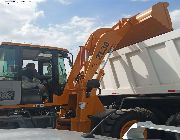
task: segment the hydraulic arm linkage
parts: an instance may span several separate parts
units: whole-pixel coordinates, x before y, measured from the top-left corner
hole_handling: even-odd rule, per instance
[[[104,107],[100,101],[96,94],[96,89],[99,85],[98,86],[97,80],[91,81],[94,77],[106,54],[113,51],[144,40],[167,32],[172,30],[172,25],[170,21],[170,17],[167,9],[168,3],[158,3],[147,10],[130,18],[124,18],[111,28],[102,28],[97,30],[91,34],[88,40],[85,45],[86,46],[81,47],[81,51],[79,52],[71,72],[69,76],[68,81],[63,94],[63,101],[68,104],[68,108],[75,112],[75,117],[70,119],[70,130],[86,132],[90,131],[91,127],[91,122],[89,116],[99,113],[104,111]],[[102,68],[98,73],[96,79],[100,80],[104,73]]]

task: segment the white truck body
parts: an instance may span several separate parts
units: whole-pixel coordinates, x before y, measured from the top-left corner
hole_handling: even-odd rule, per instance
[[[104,69],[105,71],[105,75],[101,81],[102,95],[121,94],[142,94],[169,93],[180,92],[180,28],[171,32],[155,37],[133,45],[129,46],[113,52],[106,65]],[[104,60],[108,57],[106,56]]]

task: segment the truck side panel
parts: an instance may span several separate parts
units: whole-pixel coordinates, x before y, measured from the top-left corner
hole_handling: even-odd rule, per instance
[[[155,37],[133,45],[129,46],[113,52],[105,68],[105,75],[101,83],[102,91],[102,95],[117,94],[142,94],[157,93],[180,92],[180,29]]]

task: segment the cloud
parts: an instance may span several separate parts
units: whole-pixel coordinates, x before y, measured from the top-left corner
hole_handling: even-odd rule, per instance
[[[33,0],[32,2],[20,3],[12,3],[8,4],[2,1],[0,3],[0,11],[1,19],[3,19],[4,20],[0,20],[0,35],[4,34],[8,34],[9,33],[15,29],[18,29],[25,25],[34,21],[38,18],[44,16],[44,12],[40,10],[37,10],[37,4],[44,1],[45,0]]]
[[[44,2],[46,0],[33,0],[33,3],[27,3],[19,4],[11,3],[13,4],[0,3],[0,12],[1,18],[4,20],[0,20],[0,42],[7,41],[15,42],[28,43],[53,46],[66,48],[76,53],[79,49],[78,45],[84,45],[86,41],[90,34],[91,33],[98,27],[97,24],[98,23],[96,18],[83,17],[75,16],[71,18],[68,22],[59,24],[54,24],[50,25],[47,27],[41,27],[36,24],[35,24],[37,19],[45,17],[44,12],[44,11],[38,9],[37,7],[40,2]]]
[[[173,28],[176,29],[180,28],[180,15],[179,17],[180,13],[180,9],[176,9],[176,10],[170,12],[171,19],[173,24]]]
[[[70,0],[55,0],[57,1],[64,5],[68,5],[72,3]]]
[[[16,29],[5,37],[5,40],[11,39],[12,40],[15,42],[26,42],[35,44],[48,45],[67,48],[69,49],[73,49],[75,51],[77,50],[79,45],[83,45],[87,39],[90,34],[96,27],[95,23],[96,20],[92,18],[86,18],[75,16],[71,18],[69,22],[62,24],[51,25],[47,28],[41,28],[32,24],[26,24],[20,28],[18,29]]]

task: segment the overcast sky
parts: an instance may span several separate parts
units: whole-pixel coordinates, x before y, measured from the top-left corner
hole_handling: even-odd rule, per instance
[[[23,0],[17,0],[13,2],[6,0],[0,0],[0,13],[1,17],[0,24],[0,41],[7,41],[36,44],[57,46],[66,48],[74,53],[78,51],[80,45],[84,45],[88,37],[95,29],[106,26],[111,26],[123,17],[136,14],[150,7],[154,4],[160,1],[156,0],[30,0],[25,0],[25,2],[20,2]],[[180,28],[180,0],[167,0],[170,4],[169,9],[173,23],[174,29]]]

